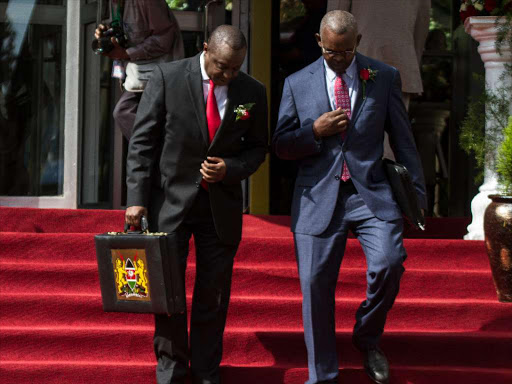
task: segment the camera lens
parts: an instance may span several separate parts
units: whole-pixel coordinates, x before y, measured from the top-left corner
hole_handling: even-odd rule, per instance
[[[91,46],[93,51],[97,54],[106,53],[110,52],[113,48],[114,47],[110,39],[110,37],[101,37],[100,39],[94,40],[92,42]]]

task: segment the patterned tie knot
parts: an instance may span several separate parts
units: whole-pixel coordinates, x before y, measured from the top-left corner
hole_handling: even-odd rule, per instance
[[[347,84],[346,83],[341,76],[337,76],[335,80],[334,91],[336,104],[336,108],[342,108],[346,113],[350,120],[351,114],[351,101]]]

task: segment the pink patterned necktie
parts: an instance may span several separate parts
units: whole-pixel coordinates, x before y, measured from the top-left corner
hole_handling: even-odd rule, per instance
[[[335,80],[334,91],[335,98],[336,104],[336,108],[340,107],[344,110],[350,120],[351,116],[351,100],[349,94],[348,87],[346,83],[341,76],[337,76]],[[351,177],[345,160],[343,163],[341,179],[345,182]],[[341,134],[342,139],[345,139],[346,131],[343,131]]]

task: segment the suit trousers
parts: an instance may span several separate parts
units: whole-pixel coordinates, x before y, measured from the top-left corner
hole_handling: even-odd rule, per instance
[[[114,109],[113,115],[115,123],[116,128],[120,130],[125,138],[129,141],[132,134],[136,115],[139,103],[141,99],[143,92],[130,92],[125,90],[120,97]]]
[[[325,232],[318,236],[296,233],[294,235],[296,253],[303,300],[303,321],[308,358],[309,380],[305,383],[310,384],[335,381],[338,375],[338,360],[336,348],[335,293],[339,271],[346,245],[349,229],[357,237],[365,253],[367,265],[367,284],[366,299],[362,303],[356,313],[356,320],[353,333],[353,343],[361,350],[378,344],[383,331],[388,311],[390,310],[398,293],[400,279],[404,271],[402,264],[406,257],[402,236],[403,220],[385,221],[377,219],[365,204],[350,180],[341,184],[332,220]]]
[[[220,383],[219,368],[222,357],[223,344],[222,342],[230,296],[231,282],[234,258],[239,244],[223,244],[216,232],[210,206],[209,193],[201,188],[185,219],[175,232],[176,248],[182,264],[183,276],[185,275],[190,238],[193,234],[196,250],[196,273],[191,312],[190,331],[190,348],[188,348],[187,313],[172,315],[155,315],[155,323],[154,346],[157,362],[156,375],[158,384],[167,384],[184,383],[188,372],[189,360],[193,384],[216,384]]]

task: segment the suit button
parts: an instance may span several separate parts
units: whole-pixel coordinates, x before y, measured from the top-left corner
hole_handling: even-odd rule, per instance
[[[241,141],[245,141],[245,137],[241,137]]]
[[[338,182],[340,180],[340,176],[339,175],[335,175],[334,177]]]

